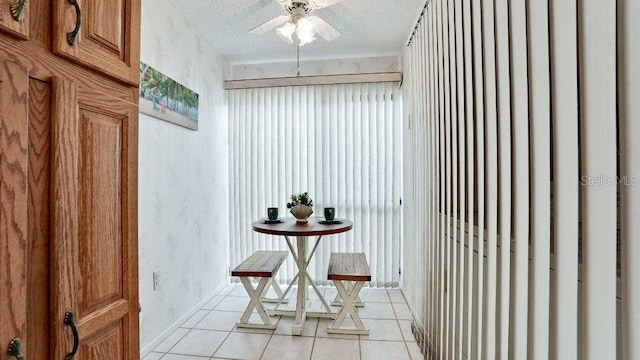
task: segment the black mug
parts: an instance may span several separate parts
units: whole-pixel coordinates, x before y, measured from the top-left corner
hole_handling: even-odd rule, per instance
[[[333,207],[326,207],[324,208],[324,212],[325,220],[328,221],[334,221],[335,217],[335,208]]]
[[[278,208],[276,207],[269,207],[267,211],[269,220],[277,220],[278,218]]]

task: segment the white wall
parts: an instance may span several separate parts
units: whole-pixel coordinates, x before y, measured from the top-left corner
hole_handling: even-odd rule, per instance
[[[225,95],[222,87],[223,75],[222,57],[188,25],[173,7],[165,2],[142,0],[141,60],[197,92],[199,96],[199,130],[193,131],[140,113],[139,142],[139,282],[141,313],[141,350],[149,348],[173,325],[227,280],[229,226],[227,212],[229,206],[227,117]],[[152,272],[161,270],[160,290],[153,291]]]

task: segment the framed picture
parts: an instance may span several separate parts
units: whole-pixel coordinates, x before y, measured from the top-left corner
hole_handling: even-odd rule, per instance
[[[140,64],[139,108],[140,112],[193,130],[198,130],[198,112],[199,96],[194,91],[179,83],[152,67],[142,62]]]

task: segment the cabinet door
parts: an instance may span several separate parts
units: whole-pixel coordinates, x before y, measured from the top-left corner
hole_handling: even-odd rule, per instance
[[[73,347],[72,329],[63,321],[68,310],[73,312],[79,335],[79,348],[77,358],[85,360],[129,360],[139,358],[137,247],[137,106],[78,86],[70,82],[54,78],[52,82],[52,93],[51,234],[52,261],[51,265],[52,339],[52,359],[63,359]]]
[[[0,0],[0,29],[19,38],[28,39],[29,35],[29,0]]]
[[[139,48],[140,26],[140,0],[54,0],[54,14],[53,45],[55,53],[103,73],[135,85],[139,84]]]
[[[0,350],[4,357],[7,347],[13,338],[19,337],[26,347],[27,273],[27,205],[28,117],[28,75],[26,70],[5,61],[0,61],[0,264]]]

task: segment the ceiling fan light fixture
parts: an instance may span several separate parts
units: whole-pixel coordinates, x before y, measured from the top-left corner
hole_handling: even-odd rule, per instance
[[[283,15],[277,16],[250,30],[250,33],[258,35],[263,34],[274,29],[279,38],[290,45],[294,43],[293,35],[295,32],[297,39],[298,47],[303,46],[316,40],[315,34],[317,34],[327,41],[331,41],[340,36],[340,32],[325,21],[318,17],[308,15],[316,8],[323,8],[343,1],[345,0],[277,0],[282,6],[288,15]]]
[[[304,46],[305,44],[313,42],[315,39],[315,35],[314,26],[307,18],[302,18],[297,21],[296,25],[295,32],[299,40],[299,46]]]
[[[293,43],[292,36],[295,30],[296,30],[296,26],[295,24],[291,22],[287,22],[281,27],[277,29],[276,28],[276,33],[280,38],[282,40],[290,44],[292,44]]]

